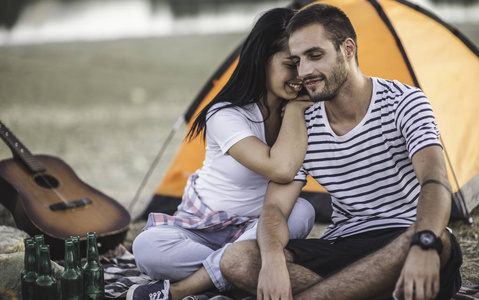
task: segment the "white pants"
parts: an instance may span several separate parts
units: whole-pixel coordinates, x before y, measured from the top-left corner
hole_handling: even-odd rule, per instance
[[[149,228],[138,235],[134,241],[132,246],[137,266],[141,272],[145,273],[153,279],[168,279],[172,282],[177,282],[189,276],[204,265],[215,286],[221,291],[230,289],[231,285],[225,280],[220,271],[220,261],[224,251],[228,245],[222,246],[230,235],[238,230],[238,226],[229,226],[221,231],[192,230],[170,225],[162,225]],[[313,228],[315,215],[313,206],[306,200],[299,198],[294,207],[288,221],[288,225],[290,233],[290,239],[305,239]],[[236,241],[256,239],[257,220],[248,226],[246,230]]]

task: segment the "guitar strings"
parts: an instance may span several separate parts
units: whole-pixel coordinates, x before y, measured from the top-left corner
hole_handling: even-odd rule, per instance
[[[0,129],[5,137],[7,139],[12,137],[15,141],[13,144],[15,148],[21,148],[17,150],[22,154],[24,155],[26,154],[30,156],[28,157],[33,157],[33,155],[24,147],[22,143],[17,140],[14,134],[10,132],[4,124],[0,122]],[[49,189],[53,191],[56,196],[64,203],[68,205],[69,205],[69,202],[58,190],[54,187],[52,185],[45,175],[41,172],[40,171],[36,171],[35,175],[38,175],[48,187]],[[42,167],[44,168],[43,164],[38,165],[34,160],[33,163],[34,164],[38,167]],[[30,164],[32,164],[32,161],[29,161]],[[23,159],[27,160],[29,159],[25,158]],[[31,170],[34,171],[36,170]]]
[[[45,175],[41,172],[40,172],[35,175],[39,174],[39,175],[45,183],[46,183],[50,190],[51,190],[57,195],[59,199],[69,206],[70,204],[70,202],[64,198],[64,196],[54,187],[51,184]]]

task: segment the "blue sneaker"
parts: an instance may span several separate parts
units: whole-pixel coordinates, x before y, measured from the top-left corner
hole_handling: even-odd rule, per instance
[[[163,281],[153,281],[147,284],[141,285],[136,284],[130,287],[127,294],[126,299],[129,300],[166,300],[170,299],[170,295],[169,291],[170,287],[170,283],[168,279]]]

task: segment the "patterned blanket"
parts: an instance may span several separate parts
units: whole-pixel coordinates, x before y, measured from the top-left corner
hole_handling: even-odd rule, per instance
[[[114,258],[107,258],[103,257],[102,263],[104,268],[105,288],[105,292],[106,298],[117,298],[119,299],[126,298],[126,294],[129,288],[130,287],[135,284],[146,284],[151,281],[150,277],[140,272],[135,263],[133,255],[124,248],[124,252],[120,257]]]
[[[141,273],[136,266],[133,255],[123,247],[121,246],[116,252],[119,256],[112,258],[102,257],[102,263],[104,268],[105,278],[105,292],[106,298],[113,299],[125,299],[128,288],[134,284],[145,284],[153,280],[146,275]],[[479,300],[479,286],[463,285],[458,293],[450,300]],[[231,298],[230,295],[220,295],[208,292],[200,295],[192,295],[184,299],[191,300],[204,300],[213,299],[217,300],[238,299],[245,300],[256,299],[253,297]]]

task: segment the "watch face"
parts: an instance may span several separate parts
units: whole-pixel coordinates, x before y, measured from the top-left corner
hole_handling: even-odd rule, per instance
[[[435,238],[432,234],[425,232],[420,235],[420,240],[423,245],[432,245],[434,242]]]

